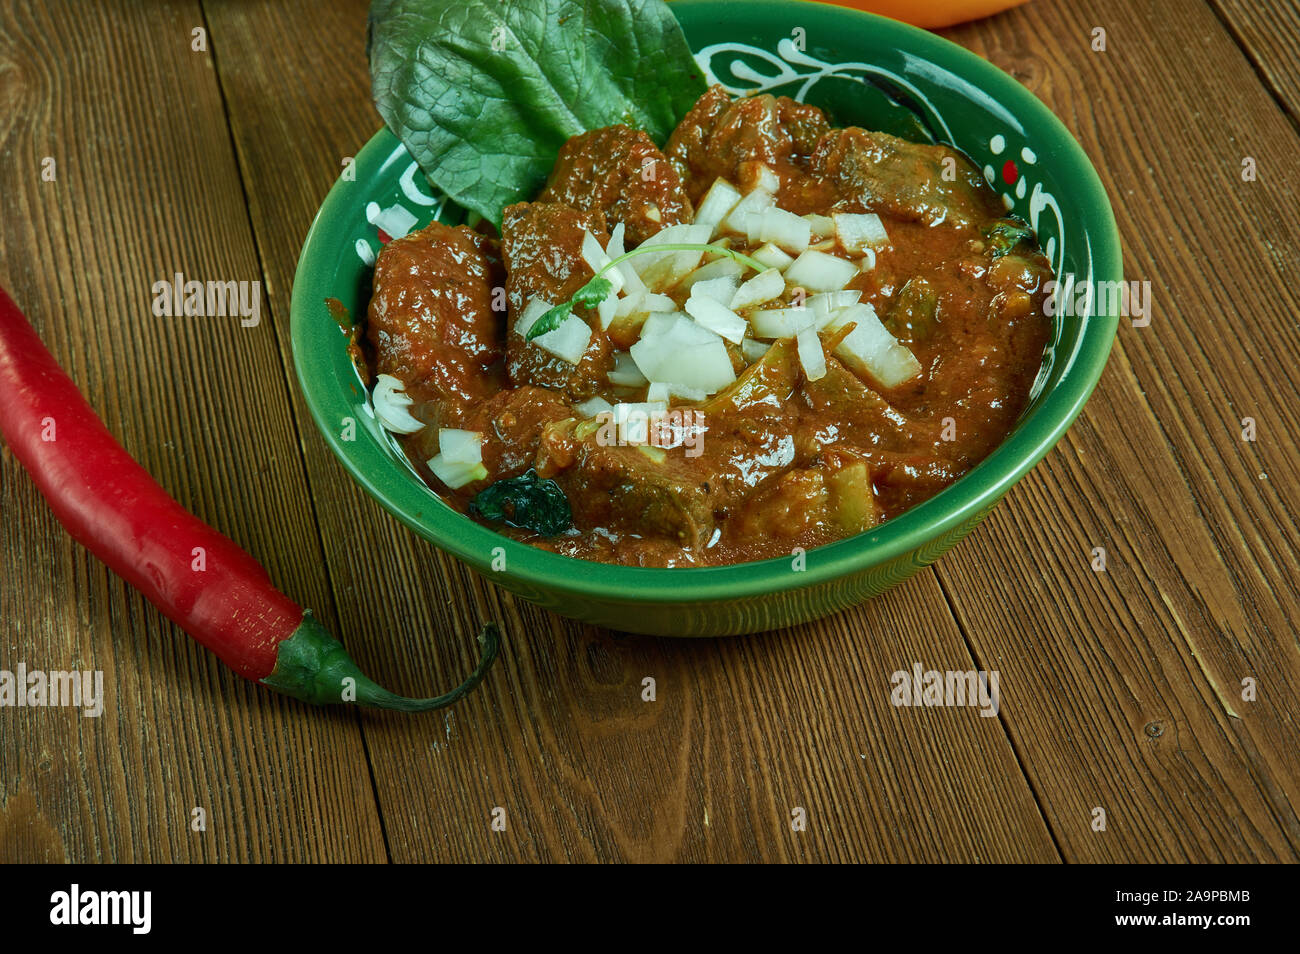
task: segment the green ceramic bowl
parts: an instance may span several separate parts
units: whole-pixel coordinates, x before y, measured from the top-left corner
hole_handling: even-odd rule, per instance
[[[1030,404],[1008,439],[968,475],[923,504],[866,533],[806,552],[801,569],[787,558],[717,568],[645,569],[578,561],[520,544],[473,523],[446,505],[416,475],[392,438],[377,425],[325,298],[336,297],[355,315],[364,315],[378,228],[420,227],[435,217],[458,222],[461,212],[432,192],[397,138],[383,129],[356,156],[355,180],[340,179],[327,196],[306,240],[293,286],[291,332],[296,371],[317,425],[344,466],[369,493],[410,528],[507,589],[560,614],[622,630],[678,636],[713,636],[766,630],[818,618],[875,596],[937,559],[980,522],[1006,491],[1059,441],[1097,384],[1118,326],[1116,313],[1059,319]],[[838,121],[915,137],[926,134],[951,143],[971,157],[1012,209],[1034,226],[1058,276],[1072,273],[1081,282],[1121,280],[1120,245],[1108,199],[1085,153],[1049,110],[1011,77],[969,52],[927,32],[890,20],[839,7],[782,0],[680,0],[671,4],[707,78],[739,91],[756,88],[822,105]]]

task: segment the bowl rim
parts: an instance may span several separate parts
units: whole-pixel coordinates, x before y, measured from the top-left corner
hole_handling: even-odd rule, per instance
[[[333,425],[356,408],[352,398],[330,381],[318,380],[307,371],[314,359],[306,349],[306,325],[329,317],[308,297],[320,256],[311,252],[316,243],[349,231],[353,182],[338,179],[327,194],[305,238],[293,282],[290,309],[291,351],[300,388],[319,431],[352,478],[378,503],[416,533],[488,576],[574,597],[618,603],[711,603],[774,595],[827,583],[891,562],[983,515],[1008,489],[1042,459],[1072,424],[1101,377],[1117,332],[1117,316],[1091,314],[1072,351],[1055,357],[1066,364],[1059,381],[984,460],[941,492],[871,530],[806,551],[804,570],[792,570],[791,555],[723,566],[654,568],[586,561],[547,551],[499,534],[452,509],[408,467],[374,467],[361,440],[344,441]],[[863,11],[803,0],[796,5],[804,19],[844,17],[901,39],[897,45],[995,92],[1002,106],[1064,147],[1054,159],[1089,211],[1086,228],[1094,280],[1122,280],[1121,246],[1112,208],[1099,177],[1083,148],[1047,105],[1007,73],[967,49],[920,28]],[[383,127],[356,153],[355,170],[383,168],[399,141]],[[794,0],[748,0],[746,10],[796,7]],[[673,0],[672,8],[720,8],[725,0]],[[492,570],[493,550],[500,547],[506,555],[506,569]]]

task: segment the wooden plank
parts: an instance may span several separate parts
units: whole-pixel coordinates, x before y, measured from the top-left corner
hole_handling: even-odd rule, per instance
[[[1079,424],[971,540],[938,565],[938,573],[979,658],[1000,660],[1009,693],[1005,718],[1067,861],[1296,860],[1300,840],[1296,715],[1300,670],[1294,621],[1300,610],[1294,570],[1300,543],[1293,517],[1297,506],[1297,295],[1287,278],[1300,260],[1300,229],[1294,217],[1300,139],[1208,6],[1102,0],[1083,9],[1065,0],[1039,0],[1010,14],[949,34],[1014,73],[1055,109],[1093,157],[1110,194],[1124,239],[1127,278],[1151,281],[1155,300],[1149,328],[1123,326],[1110,366]],[[1242,159],[1250,154],[1264,171],[1255,182],[1242,181]],[[1091,811],[1099,805],[1109,812],[1106,833],[1093,832]],[[1089,49],[1094,27],[1107,30],[1107,51]],[[1090,568],[1095,546],[1108,552],[1104,574]],[[1244,417],[1257,420],[1258,440],[1242,441]],[[1256,701],[1241,698],[1246,678],[1259,682]]]
[[[273,324],[242,328],[238,317],[165,318],[152,315],[153,283],[179,271],[196,280],[260,281],[260,273],[211,56],[191,49],[191,30],[205,26],[196,2],[21,3],[0,1],[0,189],[7,211],[0,223],[0,278],[124,445],[183,503],[250,549],[289,593],[333,617]],[[355,716],[310,709],[253,686],[229,672],[66,536],[7,450],[0,458],[0,668],[102,669],[107,708],[99,719],[68,709],[3,709],[0,716],[0,860],[159,861],[384,860],[383,837]],[[206,810],[206,831],[191,830],[193,808]],[[54,159],[54,181],[41,179],[45,156]]]
[[[1056,860],[1058,855],[999,724],[970,710],[894,709],[888,702],[890,673],[918,661],[938,669],[970,669],[973,663],[932,575],[927,573],[875,603],[826,623],[753,638],[688,643],[608,634],[544,613],[485,582],[408,533],[354,487],[317,436],[305,432],[304,445],[346,639],[369,666],[409,689],[445,683],[469,663],[470,636],[482,619],[501,619],[509,642],[501,668],[475,696],[441,719],[366,718],[366,735],[393,857],[397,860]],[[381,124],[367,101],[363,0],[252,5],[210,0],[207,8],[277,325],[287,327],[288,291],[303,234],[345,156],[353,154]],[[796,835],[788,826],[795,806],[809,811],[809,830]],[[644,677],[656,679],[657,702],[640,700]],[[507,832],[491,830],[495,807],[506,808]],[[269,35],[283,38],[271,59],[259,41]],[[294,388],[298,419],[309,420]]]
[[[1285,0],[1266,2],[1259,0],[1208,0],[1274,96],[1288,112],[1294,121],[1300,122],[1300,7]]]

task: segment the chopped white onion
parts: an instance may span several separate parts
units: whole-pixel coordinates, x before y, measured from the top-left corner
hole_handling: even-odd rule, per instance
[[[680,343],[691,345],[695,344],[708,345],[721,342],[721,336],[712,330],[702,325],[686,314],[678,313],[676,323],[669,332],[670,336]]]
[[[818,240],[834,236],[835,232],[834,220],[829,216],[813,213],[802,216],[810,224],[812,236]]]
[[[596,396],[574,406],[574,410],[584,418],[593,418],[602,413],[612,411],[613,405],[603,398]]]
[[[618,304],[618,294],[625,284],[621,271],[617,268],[611,268],[601,276],[611,283],[611,293],[597,304],[597,312],[602,330],[607,329],[615,316],[615,312]],[[581,253],[583,259],[595,274],[610,264],[611,260],[590,231],[584,231]]]
[[[851,262],[819,251],[809,250],[801,254],[785,271],[785,278],[788,283],[800,286],[813,291],[834,291],[844,288],[857,273],[857,267]]]
[[[754,337],[768,339],[792,338],[806,328],[814,327],[816,319],[815,313],[808,307],[757,310],[750,315],[750,324]]]
[[[816,381],[825,376],[827,369],[824,352],[816,330],[808,327],[797,334],[797,352],[805,374],[809,381]]]
[[[789,252],[802,252],[809,247],[812,233],[810,224],[802,217],[776,207],[764,208],[758,215],[751,214],[746,222],[748,239],[752,242],[770,242]]]
[[[704,391],[664,382],[654,382],[649,385],[646,398],[648,402],[668,402],[671,398],[675,397],[690,401],[703,401],[708,395]]]
[[[530,301],[516,320],[513,329],[522,336],[526,336],[528,331],[539,318],[555,306],[545,299],[535,298]]]
[[[770,167],[765,164],[758,164],[758,180],[755,188],[763,190],[774,194],[780,191],[781,181],[779,175]]]
[[[677,307],[672,298],[646,291],[630,294],[618,300],[614,313],[616,318],[625,317],[632,315],[675,311]]]
[[[671,396],[690,401],[702,401],[708,397],[708,392],[703,390],[684,386],[679,384],[669,383],[667,386]]]
[[[489,476],[486,468],[481,463],[476,465],[450,464],[442,460],[440,454],[428,460],[428,465],[436,477],[448,487],[454,490],[476,481],[485,479]]]
[[[793,257],[782,250],[772,243],[769,243],[749,255],[762,264],[771,268],[784,269],[794,261]]]
[[[681,314],[675,310],[671,312],[655,312],[650,314],[642,324],[639,337],[643,338],[652,337],[668,332],[675,326]]]
[[[621,403],[614,405],[612,412],[620,443],[634,445],[647,443],[649,439],[649,423],[654,417],[664,414],[668,410],[666,401],[649,401],[641,403]]]
[[[597,312],[600,324],[602,330],[607,330],[615,317],[618,305],[621,299],[617,297],[616,293],[612,293],[597,304]],[[611,270],[611,273],[616,270]]]
[[[821,293],[811,296],[805,300],[805,305],[813,310],[815,318],[815,327],[821,329],[830,323],[838,310],[857,303],[861,297],[861,292],[855,289]]]
[[[620,256],[625,252],[624,242],[625,232],[625,228],[623,223],[619,222],[612,227],[610,234],[610,238],[605,250],[607,255],[611,260]]]
[[[646,292],[630,292],[618,300],[614,312],[615,317],[626,317],[633,314],[638,314],[645,310],[644,306],[646,296]]]
[[[774,206],[775,202],[773,193],[762,189],[755,189],[739,201],[721,224],[721,230],[737,233],[744,235],[748,234],[748,224],[750,216],[762,214],[763,210]]]
[[[714,182],[697,208],[694,223],[698,225],[707,225],[710,230],[710,237],[717,232],[719,224],[725,219],[742,197],[738,189],[725,180],[720,178]]]
[[[676,385],[706,394],[715,393],[734,382],[735,376],[730,357],[722,340],[718,338],[715,342],[694,345],[669,358],[667,368],[662,363],[657,374],[671,385]]]
[[[412,398],[404,392],[405,385],[399,378],[385,374],[379,374],[372,393],[372,402],[378,422],[388,431],[403,434],[414,433],[427,426],[413,416],[408,409],[414,402]]]
[[[382,209],[374,202],[369,202],[366,209],[366,217],[369,222],[392,239],[399,239],[405,237],[418,223],[417,217],[403,206],[398,204]]]
[[[441,428],[438,435],[439,455],[449,464],[469,464],[480,463],[482,459],[481,453],[482,435],[478,432],[458,429]]]
[[[643,334],[640,340],[632,346],[631,353],[641,371],[649,380],[689,388],[711,394],[734,381],[735,375],[723,338],[684,316],[678,316],[671,328],[652,335]]]
[[[581,250],[581,255],[585,263],[596,273],[610,264],[611,259],[590,231],[584,231],[584,235]],[[612,294],[616,295],[624,287],[624,280],[622,274],[617,268],[607,270],[602,277],[609,281],[612,286]]]
[[[725,306],[729,305],[737,291],[739,283],[735,277],[730,275],[708,279],[694,283],[691,288],[691,298],[697,298],[710,299]]]
[[[779,297],[785,290],[785,280],[778,268],[770,266],[768,269],[751,278],[739,287],[730,301],[730,306],[733,311],[738,311]]]
[[[685,310],[696,322],[727,340],[739,344],[744,338],[747,328],[746,320],[724,305],[714,299],[693,294],[685,304]]]
[[[648,313],[671,313],[677,311],[677,306],[674,300],[670,296],[647,292],[644,297],[644,310]]]
[[[645,386],[647,379],[638,366],[631,355],[626,352],[616,352],[615,357],[615,366],[607,375],[607,379],[613,384],[620,386],[633,387]]]
[[[646,285],[661,291],[666,290],[697,267],[703,254],[697,250],[687,251],[669,251],[640,254],[628,260]],[[683,224],[666,227],[642,243],[640,249],[651,248],[663,244],[706,244],[711,236],[711,228],[706,224]]]
[[[554,329],[535,338],[531,342],[551,354],[575,366],[579,364],[592,338],[592,332],[586,321],[576,315],[570,314]]]
[[[691,291],[697,283],[724,277],[738,278],[744,271],[744,267],[740,263],[729,257],[724,256],[702,265],[688,274],[680,283],[679,290]]]
[[[741,343],[742,354],[748,363],[752,364],[762,358],[770,348],[770,344],[758,341],[751,338],[747,338]]]
[[[879,216],[873,213],[834,213],[833,218],[835,236],[841,247],[850,254],[861,254],[867,249],[889,245],[890,239]]]
[[[921,373],[921,365],[912,352],[896,340],[882,324],[872,306],[867,303],[858,303],[838,310],[829,328],[836,331],[851,321],[855,326],[836,349],[836,354],[857,374],[886,388],[893,388]]]
[[[623,279],[625,295],[645,290],[644,284],[628,260],[621,263],[615,267]],[[624,240],[625,230],[623,223],[618,223],[612,228],[610,240],[606,248],[606,253],[611,260],[621,257],[625,252]]]

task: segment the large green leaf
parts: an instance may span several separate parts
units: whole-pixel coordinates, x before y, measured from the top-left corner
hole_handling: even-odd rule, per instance
[[[705,88],[678,23],[662,0],[373,0],[370,11],[369,46],[373,98],[382,117],[415,158],[431,182],[459,204],[500,225],[501,211],[506,204],[528,198],[541,188],[563,142],[581,132],[621,122],[644,130],[661,145]]]

